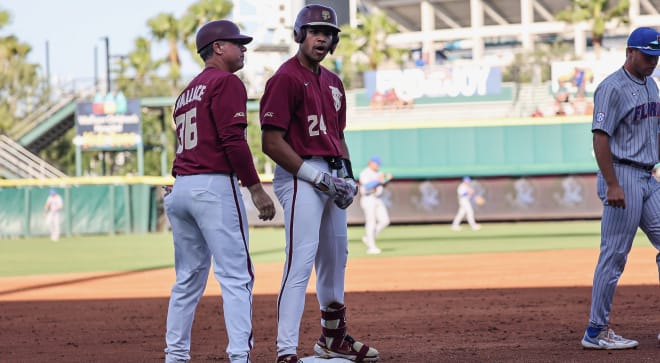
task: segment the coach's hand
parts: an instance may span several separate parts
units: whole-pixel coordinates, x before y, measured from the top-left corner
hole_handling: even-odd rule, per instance
[[[264,221],[268,220],[272,220],[275,215],[275,209],[274,204],[271,198],[265,191],[261,183],[257,183],[247,188],[251,195],[253,203],[259,212],[259,218]]]

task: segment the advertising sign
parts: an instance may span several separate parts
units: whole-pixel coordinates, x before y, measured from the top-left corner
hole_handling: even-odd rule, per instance
[[[369,71],[364,73],[365,87],[370,98],[375,92],[385,93],[389,90],[394,90],[398,96],[404,99],[414,99],[426,97],[447,97],[451,98],[460,96],[469,97],[499,94],[501,90],[502,77],[500,68],[495,66],[475,64],[462,64],[450,66],[437,66],[425,68],[410,68],[406,69]]]
[[[141,112],[139,100],[127,100],[120,91],[117,95],[109,94],[107,96],[97,95],[93,102],[79,102],[76,106],[76,136],[73,142],[84,150],[119,150],[136,149],[142,143],[141,130]]]

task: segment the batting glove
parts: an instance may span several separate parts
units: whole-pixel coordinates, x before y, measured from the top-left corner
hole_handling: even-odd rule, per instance
[[[346,183],[344,179],[331,176],[327,173],[321,171],[304,161],[297,173],[297,177],[298,177],[311,183],[317,189],[334,199],[339,198],[343,198],[352,193],[351,187]]]
[[[343,197],[336,196],[334,201],[337,206],[342,209],[346,209],[351,205],[358,190],[358,186],[355,180],[348,178],[343,179],[348,187],[348,194]]]

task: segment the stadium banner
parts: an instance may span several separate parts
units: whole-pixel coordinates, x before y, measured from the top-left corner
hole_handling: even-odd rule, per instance
[[[141,108],[139,99],[127,100],[120,91],[117,95],[109,94],[105,96],[97,95],[93,102],[77,102],[75,119],[76,127],[76,135],[73,142],[83,150],[97,150],[101,151],[122,150],[130,150],[137,149],[142,142],[141,129]]]
[[[383,94],[393,90],[400,99],[407,100],[415,100],[421,98],[440,98],[473,97],[500,94],[502,85],[501,67],[483,64],[466,64],[446,65],[400,69],[370,71],[364,72],[364,80],[367,96],[371,98],[376,92]]]
[[[482,205],[473,204],[477,222],[542,220],[598,219],[602,212],[602,204],[596,195],[596,173],[593,174],[516,177],[473,178],[473,185],[478,195],[482,196],[486,202]],[[391,222],[399,224],[432,223],[451,223],[458,209],[457,187],[461,182],[461,178],[456,179],[392,180],[385,189],[383,198],[390,215]],[[243,196],[250,226],[269,225],[283,225],[283,213],[281,207],[276,202],[276,215],[274,220],[266,222],[258,220],[258,212],[251,202],[248,191],[244,189]],[[364,215],[359,202],[359,193],[354,202],[348,209],[348,224],[364,224]],[[273,198],[272,185],[266,184],[266,190]]]

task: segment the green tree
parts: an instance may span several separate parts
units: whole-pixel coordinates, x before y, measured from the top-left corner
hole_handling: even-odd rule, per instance
[[[383,12],[378,11],[372,14],[358,14],[357,18],[359,24],[356,28],[347,25],[341,26],[340,41],[334,57],[327,57],[323,64],[332,67],[340,73],[348,89],[358,85],[362,72],[369,70],[376,70],[381,66],[388,62],[399,66],[403,64],[407,50],[388,46],[387,41],[388,36],[398,32],[397,25],[388,18]]]
[[[6,132],[14,123],[30,114],[38,107],[48,102],[49,89],[47,83],[39,74],[40,66],[27,62],[27,57],[32,48],[27,44],[22,42],[14,35],[0,36],[0,132]],[[11,20],[11,15],[6,11],[0,9],[0,30],[6,26]]]
[[[124,57],[120,58],[117,63],[116,78],[115,84],[128,98],[164,96],[170,95],[170,90],[166,80],[157,75],[157,69],[166,62],[162,59],[158,60],[153,60],[151,54],[151,43],[146,37],[139,37],[134,40],[135,48]]]
[[[191,54],[193,59],[202,65],[203,63],[197,54],[195,44],[195,37],[197,29],[206,22],[224,18],[231,12],[233,4],[226,0],[201,0],[190,5],[182,16],[178,19],[174,14],[168,13],[161,13],[149,19],[147,23],[154,38],[159,41],[166,41],[168,46],[168,54],[166,58],[166,62],[169,67],[168,76],[171,82],[173,93],[177,93],[181,76],[181,56],[179,50],[179,44],[183,45]]]
[[[592,41],[596,57],[600,57],[606,23],[612,20],[625,23],[629,20],[627,16],[629,7],[629,0],[619,0],[610,2],[609,0],[572,0],[572,3],[565,9],[557,13],[554,17],[558,20],[573,23],[587,22],[591,24]]]
[[[178,87],[181,75],[181,64],[178,46],[181,37],[180,24],[174,15],[170,13],[161,13],[151,18],[147,22],[148,25],[154,38],[158,40],[165,40],[168,45],[168,53],[166,59],[166,61],[169,67],[168,76],[171,82],[173,91],[175,91]]]
[[[233,8],[232,2],[224,0],[201,0],[190,5],[185,12],[179,21],[181,31],[182,43],[189,52],[193,59],[202,67],[205,62],[198,56],[196,46],[196,32],[201,26],[210,21],[226,18]]]

